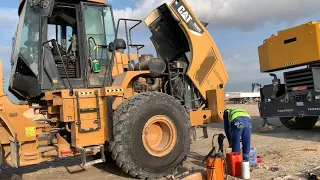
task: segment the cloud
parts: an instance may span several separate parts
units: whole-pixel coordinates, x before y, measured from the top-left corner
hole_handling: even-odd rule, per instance
[[[238,28],[244,31],[252,30],[267,23],[271,23],[274,24],[286,22],[290,23],[302,18],[308,17],[319,12],[318,8],[320,5],[320,0],[308,0],[307,2],[302,0],[226,0],[186,0],[201,20],[209,22],[213,27],[224,28]],[[139,0],[136,4],[134,8],[128,7],[116,10],[114,12],[116,19],[122,17],[140,19],[144,19],[153,9],[166,2],[170,3],[170,0]]]
[[[251,91],[251,83],[259,83],[263,85],[271,84],[272,77],[267,73],[260,73],[260,67],[257,53],[252,50],[258,45],[254,44],[245,44],[233,46],[225,49],[221,49],[221,54],[228,74],[229,80],[226,86],[226,91]],[[276,72],[278,78],[282,79],[282,71]]]
[[[13,8],[0,8],[0,27],[3,28],[12,28],[16,26],[18,22],[18,10]]]

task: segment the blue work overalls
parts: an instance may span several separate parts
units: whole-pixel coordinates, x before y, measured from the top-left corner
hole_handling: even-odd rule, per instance
[[[228,140],[232,142],[232,152],[237,152],[241,153],[240,146],[240,142],[242,137],[242,148],[243,160],[245,161],[249,161],[249,156],[251,144],[251,133],[252,129],[251,120],[249,117],[245,116],[239,116],[234,119],[230,122],[229,121],[229,115],[227,111],[225,111],[224,114],[224,129]]]

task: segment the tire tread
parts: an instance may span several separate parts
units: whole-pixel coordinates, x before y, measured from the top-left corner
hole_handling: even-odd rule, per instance
[[[290,129],[310,129],[314,127],[317,122],[318,118],[319,117],[306,117],[304,118],[295,118],[293,121],[293,118],[280,118],[281,123],[286,127]]]
[[[182,107],[181,112],[185,112],[186,117],[189,117],[188,113],[180,103],[176,99],[169,95],[157,92],[148,92],[146,93],[141,93],[128,99],[122,104],[117,108],[113,115],[114,129],[113,128],[114,134],[114,142],[110,142],[109,147],[110,152],[111,150],[113,160],[115,160],[117,164],[124,172],[129,173],[133,177],[137,178],[142,179],[146,178],[151,179],[164,177],[174,173],[182,166],[183,161],[185,161],[190,151],[191,138],[189,138],[189,144],[186,153],[185,151],[185,156],[182,160],[177,167],[174,168],[169,172],[153,174],[143,171],[142,168],[136,166],[132,163],[131,158],[126,151],[126,147],[125,140],[126,123],[130,116],[130,112],[134,111],[135,112],[139,111],[139,105],[150,100],[150,98],[160,97],[161,98],[169,103],[174,103],[178,107]],[[185,122],[187,127],[190,134],[191,128],[190,122]]]

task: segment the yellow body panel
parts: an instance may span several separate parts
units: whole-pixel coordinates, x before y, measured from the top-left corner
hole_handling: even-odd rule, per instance
[[[174,19],[178,22],[180,27],[185,35],[189,44],[190,54],[189,60],[190,64],[187,75],[205,99],[208,100],[209,108],[211,111],[211,122],[220,122],[222,119],[222,113],[225,107],[224,98],[224,88],[228,80],[228,75],[219,51],[213,39],[208,31],[196,16],[192,10],[184,0],[177,1],[175,0],[170,4],[166,4]],[[153,27],[152,23],[157,21],[160,15],[159,9],[155,9],[144,21],[148,27]],[[214,95],[215,99],[207,95]],[[215,93],[207,93],[216,90]],[[156,50],[158,48],[156,44],[155,46]],[[194,119],[191,121],[199,121]],[[204,122],[201,116],[200,119]],[[192,117],[196,117],[193,114]]]
[[[260,71],[263,72],[270,72],[304,65],[314,63],[320,62],[320,22],[310,22],[305,24],[284,30],[278,32],[278,35],[273,35],[269,38],[264,41],[263,45],[259,46],[258,51],[259,51]]]
[[[210,123],[211,119],[211,111],[209,110],[200,110],[196,111],[189,111],[189,114],[192,127],[193,126],[200,126],[204,124],[205,123]]]
[[[37,130],[38,126],[33,120],[25,116],[24,113],[29,109],[29,105],[18,105],[11,102],[8,97],[2,89],[3,85],[3,81],[0,81],[0,118],[3,122],[0,126],[0,143],[4,146],[4,149],[9,151],[10,144],[13,145],[19,142],[21,147],[20,146],[21,153],[18,159],[13,153],[9,153],[5,158],[5,162],[9,165],[14,167],[18,167],[18,163],[21,166],[39,163],[43,161],[37,148],[38,146],[38,141],[36,141]],[[0,61],[0,70],[2,70],[2,61]],[[0,79],[3,79],[3,75],[0,71]]]
[[[71,124],[70,128],[72,133],[71,134],[71,145],[74,147],[82,147],[99,144],[101,145],[105,143],[107,136],[105,128],[106,126],[106,122],[105,120],[107,115],[105,110],[107,106],[104,97],[101,96],[105,94],[104,89],[75,89],[74,92],[79,94],[79,108],[77,105],[77,97],[74,95],[70,97],[69,90],[53,91],[45,93],[45,98],[48,103],[48,107],[54,107],[58,108],[60,116],[58,117],[60,122],[67,122]],[[78,124],[78,108],[82,109],[99,108],[100,110],[100,115],[101,129],[96,131],[90,132],[80,132]],[[95,123],[98,119],[98,115],[97,111],[91,111],[89,112],[81,112],[80,115],[81,128],[85,129],[88,128],[93,128],[97,127],[97,123]],[[97,90],[99,103],[98,108],[95,93]],[[53,103],[58,102],[60,103]]]
[[[211,111],[211,123],[220,122],[223,120],[223,113],[226,108],[226,106],[224,102],[225,93],[223,89],[215,89],[217,90],[213,90],[207,91],[208,102],[208,106]]]
[[[225,68],[219,51],[215,43],[210,34],[207,30],[198,19],[194,19],[204,32],[200,35],[191,31],[183,19],[179,18],[180,20],[180,25],[182,29],[186,35],[190,46],[191,57],[190,58],[191,64],[187,73],[189,77],[194,83],[204,97],[206,97],[206,91],[216,89],[221,89],[220,85],[222,85],[222,89],[228,80],[228,76]],[[186,9],[190,12],[192,16],[196,17],[194,13],[190,7],[185,2],[185,0],[181,0]],[[178,17],[180,15],[170,6],[169,6],[172,12]],[[172,5],[176,2],[175,0],[170,4]]]

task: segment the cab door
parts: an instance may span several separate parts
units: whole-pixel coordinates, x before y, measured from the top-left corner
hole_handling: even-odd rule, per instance
[[[94,3],[81,3],[82,15],[82,20],[83,37],[84,55],[85,63],[84,61],[85,76],[87,79],[88,87],[102,87],[104,83],[104,80],[108,81],[111,76],[111,65],[112,67],[111,58],[111,53],[109,50],[109,44],[114,41],[115,35],[115,25],[111,6],[107,5],[103,5]]]

